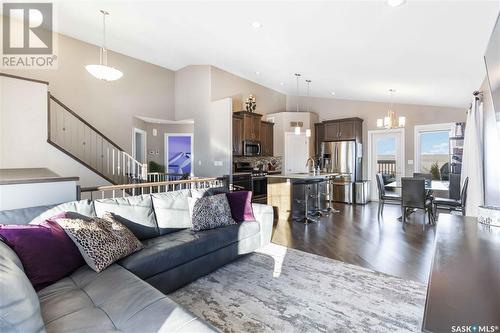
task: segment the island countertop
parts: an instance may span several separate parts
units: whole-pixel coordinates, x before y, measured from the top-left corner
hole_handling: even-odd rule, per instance
[[[337,173],[321,173],[317,174],[311,173],[283,173],[281,174],[269,174],[265,177],[270,178],[280,178],[291,179],[308,180],[312,180],[325,179],[340,175]]]

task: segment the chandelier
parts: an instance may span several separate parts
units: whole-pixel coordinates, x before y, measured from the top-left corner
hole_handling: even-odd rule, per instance
[[[113,81],[119,79],[123,76],[122,72],[112,67],[108,66],[107,58],[106,39],[106,27],[105,23],[106,16],[110,14],[102,9],[101,12],[103,16],[103,43],[100,49],[100,58],[99,65],[89,65],[85,66],[86,70],[92,75],[97,78],[101,80],[109,81]]]
[[[406,122],[406,118],[403,116],[398,118],[395,113],[393,109],[394,102],[393,104],[394,95],[396,91],[395,89],[389,89],[389,92],[391,96],[389,107],[387,113],[387,115],[383,118],[381,118],[377,119],[377,127],[380,128],[384,128],[388,129],[399,128],[405,127]]]

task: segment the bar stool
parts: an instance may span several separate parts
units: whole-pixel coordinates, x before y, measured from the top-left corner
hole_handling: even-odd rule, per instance
[[[303,199],[295,199],[295,202],[299,204],[304,204],[304,211],[303,216],[298,217],[294,217],[294,221],[303,222],[304,224],[308,224],[312,222],[319,222],[319,220],[309,214],[309,199],[316,199],[316,195],[311,194],[311,186],[318,182],[307,180],[309,181],[295,181],[293,185],[303,185],[304,191],[303,195]],[[313,212],[316,214],[316,211]]]

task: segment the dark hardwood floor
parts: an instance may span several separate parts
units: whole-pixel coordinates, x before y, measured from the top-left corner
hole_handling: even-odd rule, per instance
[[[372,202],[366,205],[333,204],[341,212],[322,218],[320,222],[306,225],[296,222],[275,222],[272,242],[281,245],[357,265],[399,277],[416,281],[426,284],[428,279],[434,246],[435,226],[426,225],[425,231],[422,230],[422,211],[416,212],[407,220],[408,224],[405,232],[397,219],[401,214],[399,205],[385,204],[383,219],[377,220],[377,202]]]

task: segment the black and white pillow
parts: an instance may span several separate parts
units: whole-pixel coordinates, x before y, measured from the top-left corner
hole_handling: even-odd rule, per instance
[[[232,217],[229,203],[225,194],[220,194],[216,195],[213,195],[200,198],[188,198],[190,215],[192,224],[191,230],[198,231],[212,229],[236,224]]]
[[[133,253],[143,248],[142,244],[132,232],[124,225],[116,220],[112,213],[107,212],[102,218],[92,217],[92,218],[73,213],[66,213],[66,216],[55,220],[65,231],[75,244],[82,255],[85,261],[91,268],[97,272],[101,271],[116,261]]]

